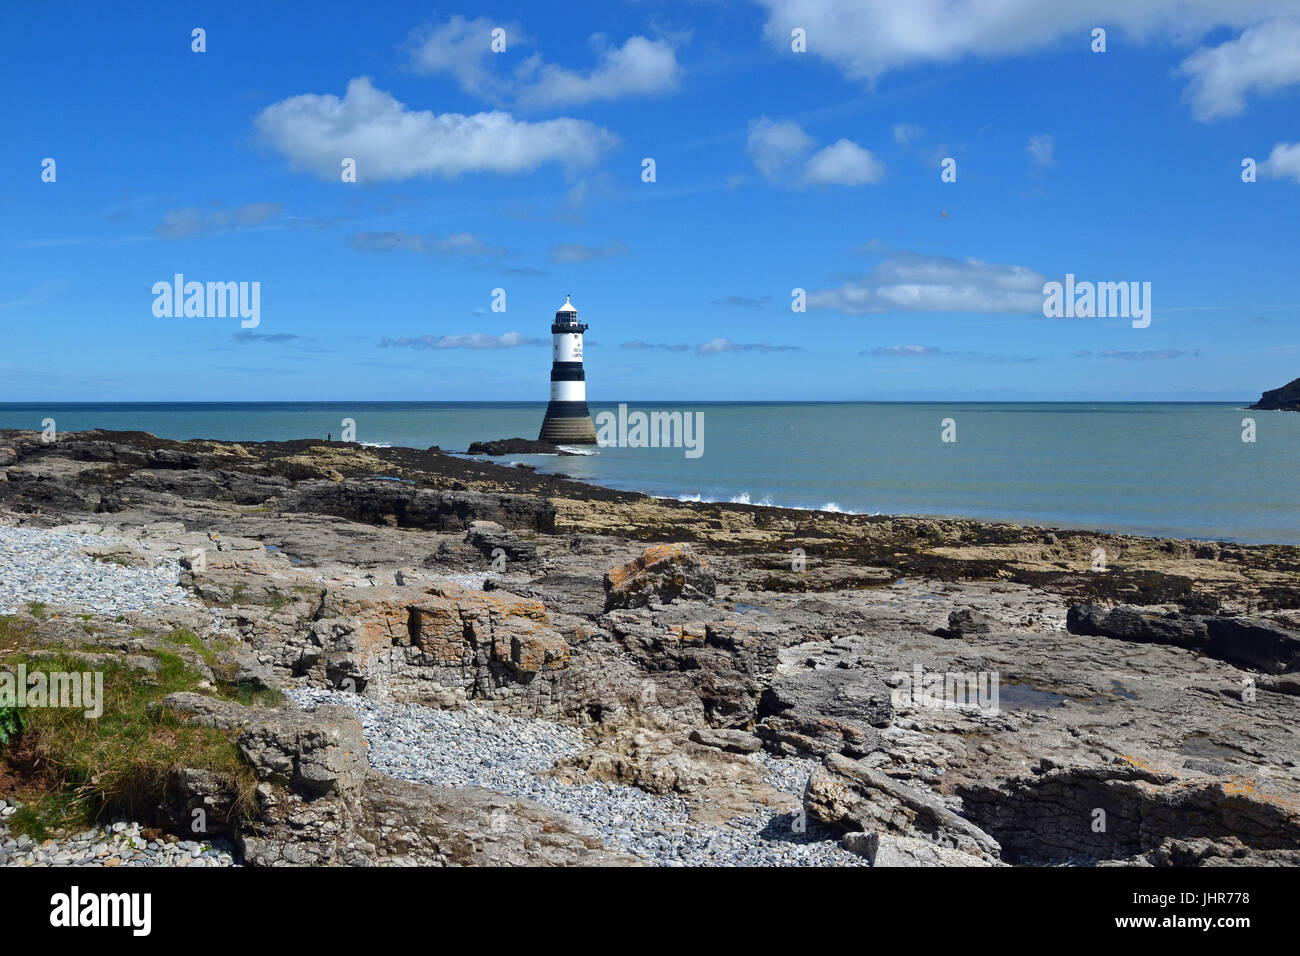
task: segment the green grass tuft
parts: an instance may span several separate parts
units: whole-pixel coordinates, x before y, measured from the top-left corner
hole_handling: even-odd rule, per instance
[[[115,662],[103,666],[103,714],[97,719],[87,719],[82,708],[33,708],[26,710],[27,726],[22,735],[23,761],[36,769],[47,788],[45,794],[24,801],[23,808],[10,818],[12,828],[38,839],[40,833],[65,828],[85,828],[108,813],[147,818],[164,797],[171,776],[182,767],[210,770],[239,793],[238,808],[245,811],[252,806],[255,777],[238,752],[234,739],[220,729],[186,726],[177,716],[161,710],[150,710],[150,705],[174,692],[195,690],[203,678],[178,655],[158,648],[149,653],[161,664],[157,674],[149,675]],[[85,660],[61,651],[53,656],[24,657],[29,671],[85,671]],[[181,634],[174,643],[194,646]]]
[[[0,749],[8,744],[26,729],[27,721],[22,710],[15,706],[0,707]]]
[[[188,647],[195,651],[209,667],[212,667],[216,659],[216,652],[210,647],[195,633],[187,629],[175,629],[161,638],[166,642],[176,645]]]

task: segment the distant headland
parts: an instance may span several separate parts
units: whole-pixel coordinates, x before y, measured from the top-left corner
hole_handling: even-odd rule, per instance
[[[1279,410],[1300,411],[1300,377],[1279,388],[1264,391],[1260,400],[1248,408],[1256,410]]]

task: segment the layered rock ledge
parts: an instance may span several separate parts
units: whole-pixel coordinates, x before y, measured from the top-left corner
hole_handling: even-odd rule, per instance
[[[157,725],[222,736],[237,759],[228,773],[182,760],[155,799],[130,806],[141,824],[184,835],[197,811],[250,864],[410,864],[865,863],[894,866],[1041,864],[1222,865],[1300,862],[1300,752],[1300,550],[935,519],[872,517],[660,500],[429,451],[311,442],[171,442],[138,433],[73,432],[48,445],[31,433],[0,431],[0,662],[79,659],[159,689],[149,712]],[[0,799],[20,805],[48,783],[27,757],[44,724],[0,752]],[[622,832],[599,821],[625,813]],[[1091,570],[1101,547],[1108,571]]]

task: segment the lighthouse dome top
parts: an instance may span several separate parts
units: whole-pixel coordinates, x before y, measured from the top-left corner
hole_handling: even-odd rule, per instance
[[[570,301],[570,296],[566,295],[566,300],[563,306],[557,310],[551,329],[553,334],[580,334],[586,331],[587,326],[579,322],[577,310]]]

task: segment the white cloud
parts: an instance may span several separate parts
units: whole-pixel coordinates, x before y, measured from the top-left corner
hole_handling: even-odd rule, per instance
[[[957,260],[942,256],[900,252],[892,255],[867,274],[833,289],[809,291],[806,304],[811,308],[828,308],[847,314],[873,314],[894,311],[935,311],[1026,314],[1042,312],[1044,276],[1023,266],[991,264],[975,259]]]
[[[808,52],[831,60],[848,78],[873,81],[887,71],[927,63],[950,63],[966,57],[999,57],[1040,49],[1059,42],[1076,42],[1080,51],[1087,51],[1092,27],[1122,30],[1139,43],[1156,37],[1182,41],[1195,40],[1217,26],[1243,28],[1295,9],[1291,0],[1074,0],[1065,3],[1040,0],[893,0],[757,0],[769,12],[763,33],[774,48],[789,53],[791,30],[799,26],[806,31]]]
[[[424,75],[449,73],[466,93],[487,98],[499,98],[506,93],[509,86],[507,78],[489,68],[490,59],[503,56],[491,51],[492,31],[498,27],[506,31],[507,50],[514,46],[527,44],[527,38],[518,24],[494,22],[482,17],[471,20],[456,14],[447,23],[428,26],[415,31],[407,45],[411,70]]]
[[[1300,183],[1300,143],[1287,143],[1283,142],[1275,145],[1268,159],[1258,164],[1258,172],[1265,177],[1278,178],[1291,178]]]
[[[765,116],[750,121],[747,143],[747,152],[762,175],[771,182],[780,178],[790,164],[806,155],[814,148],[815,142],[798,124],[791,121],[774,121]]]
[[[629,250],[622,242],[615,240],[601,246],[592,246],[581,243],[563,243],[555,245],[550,248],[550,257],[552,262],[582,262],[605,258],[610,258],[628,254]]]
[[[508,254],[504,247],[488,245],[469,233],[454,233],[445,237],[425,236],[397,231],[385,232],[364,231],[350,236],[348,242],[356,249],[367,251],[385,251],[402,250],[417,253],[427,253],[440,256],[475,256],[498,257]]]
[[[509,52],[530,42],[518,24],[499,24],[482,17],[471,20],[455,15],[446,23],[429,26],[415,33],[408,45],[411,69],[425,75],[449,73],[466,93],[494,100],[512,98],[529,107],[576,104],[670,91],[678,87],[682,73],[673,41],[639,35],[628,38],[621,47],[612,47],[601,33],[592,36],[589,43],[599,51],[599,61],[591,70],[581,71],[546,62],[536,53],[509,69]],[[506,31],[507,50],[503,55],[491,51],[491,31],[498,26]]]
[[[1169,349],[1157,350],[1125,350],[1107,349],[1100,351],[1083,350],[1074,353],[1074,357],[1085,358],[1097,357],[1095,358],[1116,359],[1134,361],[1175,359],[1190,355],[1199,356],[1198,352],[1190,353],[1184,350]]]
[[[470,115],[411,110],[388,93],[375,88],[367,76],[350,80],[345,96],[303,94],[274,103],[256,116],[255,125],[263,142],[289,159],[294,168],[305,169],[326,180],[338,180],[344,157],[356,160],[358,181],[402,180],[418,176],[454,177],[467,172],[519,173],[552,161],[569,166],[589,165],[618,139],[607,130],[583,120],[564,118],[535,122],[518,121],[507,112],[495,111]]]
[[[891,357],[925,357],[943,354],[943,350],[937,347],[916,345],[902,345],[898,346],[878,347],[871,350],[870,354],[874,356]]]
[[[430,349],[491,349],[543,345],[551,344],[546,339],[529,338],[518,332],[509,332],[498,335],[476,333],[438,336],[426,335],[413,338],[405,337],[394,339],[387,337],[382,338],[379,344],[381,348],[396,347],[407,347],[419,350]]]
[[[805,185],[860,185],[878,182],[884,177],[885,164],[866,149],[847,139],[841,139],[831,146],[823,148],[805,161],[805,157],[816,147],[816,141],[794,121],[775,121],[764,116],[750,121],[747,142],[747,153],[765,179],[774,183],[796,181]],[[802,164],[801,172],[795,178],[788,175],[797,164]]]
[[[804,182],[811,184],[861,185],[879,182],[884,176],[885,164],[873,156],[871,152],[846,139],[841,139],[834,144],[819,151],[806,164],[803,175]]]
[[[738,343],[723,337],[718,337],[693,347],[698,354],[704,356],[732,352],[758,352],[765,353],[799,351],[803,350],[802,346],[786,345],[775,345],[766,342],[756,343]],[[693,348],[687,343],[651,343],[639,340],[621,343],[620,348],[638,350],[660,350],[672,352],[684,352]]]
[[[232,340],[242,343],[256,342],[277,343],[282,343],[305,338],[299,335],[288,333],[279,333],[271,334],[246,331],[233,332]]]
[[[892,129],[895,140],[898,144],[905,146],[909,146],[924,133],[924,128],[918,125],[910,123],[902,123],[893,125]]]
[[[535,81],[520,92],[518,101],[530,107],[584,103],[600,100],[610,100],[632,95],[647,95],[673,90],[678,86],[682,72],[676,58],[676,51],[670,43],[641,36],[632,36],[621,47],[604,49],[597,67],[585,73],[551,64],[542,65],[537,68]]]
[[[1194,115],[1203,122],[1240,114],[1245,110],[1247,93],[1266,93],[1300,82],[1300,18],[1279,19],[1249,28],[1237,38],[1212,48],[1201,48],[1180,65],[1179,72],[1192,77],[1188,91]]]
[[[658,349],[673,352],[681,352],[689,350],[690,346],[685,343],[651,343],[640,340],[635,340],[622,343],[620,347],[625,349],[640,350]]]
[[[469,233],[452,233],[445,237],[429,237],[430,247],[434,253],[445,255],[502,256],[507,253],[503,247],[486,244]]]
[[[1026,148],[1033,163],[1040,167],[1048,167],[1055,164],[1055,140],[1051,134],[1044,133],[1035,135],[1030,138]]]
[[[790,345],[773,345],[769,343],[737,343],[725,338],[719,337],[699,345],[696,350],[703,355],[719,354],[725,352],[749,352],[754,351],[766,353],[773,352],[801,351],[803,347]]]
[[[279,216],[284,208],[278,203],[250,203],[228,211],[220,209],[210,212],[204,212],[196,207],[187,207],[166,212],[162,217],[155,231],[160,237],[173,239],[192,238],[227,229],[245,228],[260,225]]]

